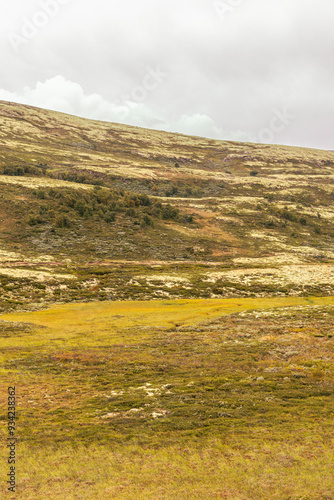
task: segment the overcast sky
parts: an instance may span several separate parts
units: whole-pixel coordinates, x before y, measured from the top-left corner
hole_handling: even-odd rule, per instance
[[[0,99],[24,103],[95,119],[117,122],[220,139],[295,145],[334,150],[334,0],[66,0],[2,0],[0,22],[2,51],[1,56]]]

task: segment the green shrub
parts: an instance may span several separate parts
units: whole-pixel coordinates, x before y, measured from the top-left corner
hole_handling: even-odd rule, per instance
[[[116,214],[113,212],[107,212],[109,213],[105,214],[105,219],[104,217],[105,222],[109,223],[114,222],[116,218]]]
[[[193,216],[188,214],[186,214],[181,217],[181,222],[188,223],[192,223],[193,221]]]
[[[175,186],[171,186],[168,190],[167,189],[165,193],[167,197],[173,196],[177,194],[178,193],[178,189],[177,186],[173,185]]]
[[[36,192],[36,197],[40,199],[44,199],[46,198],[46,194],[44,190],[40,188],[38,188],[38,190]]]
[[[127,216],[131,217],[135,217],[136,213],[135,209],[132,207],[130,208],[128,208],[125,213]]]
[[[154,226],[152,218],[146,214],[142,217],[140,225],[143,227],[148,226]]]
[[[80,216],[84,216],[86,208],[86,204],[82,201],[77,201],[74,207],[79,214]]]
[[[42,204],[39,208],[39,215],[41,215],[41,216],[46,214],[48,211],[48,210],[47,206],[43,205]]]
[[[281,213],[282,217],[293,222],[293,221],[297,221],[297,216],[293,213],[288,211],[287,208],[284,208],[283,212]]]
[[[162,218],[166,220],[171,219],[175,219],[177,218],[179,214],[179,210],[178,209],[173,207],[169,204],[162,206]]]
[[[34,214],[29,214],[28,220],[28,224],[31,226],[33,226],[37,224],[37,221],[36,216],[32,215]]]
[[[58,214],[55,218],[55,226],[58,227],[70,227],[71,225],[71,221],[67,215],[63,214]]]
[[[264,224],[265,227],[270,228],[276,227],[276,224],[274,220],[273,219],[269,219],[265,221]]]

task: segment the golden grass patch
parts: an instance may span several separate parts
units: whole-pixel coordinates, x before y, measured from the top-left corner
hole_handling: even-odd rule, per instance
[[[249,310],[272,310],[276,308],[313,305],[334,305],[334,297],[280,297],[278,298],[255,298],[168,300],[140,301],[98,302],[58,305],[48,310],[23,313],[14,313],[1,315],[0,319],[12,322],[25,322],[44,329],[37,328],[35,334],[31,336],[29,341],[48,342],[50,337],[57,335],[57,339],[61,339],[66,342],[78,342],[91,343],[99,337],[113,341],[113,335],[120,330],[127,330],[127,342],[137,338],[138,332],[143,335],[142,328],[174,328],[181,325],[190,325],[194,326],[222,316]],[[9,342],[16,343],[14,338]]]

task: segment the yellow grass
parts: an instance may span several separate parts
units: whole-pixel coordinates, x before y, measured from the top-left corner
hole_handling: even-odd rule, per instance
[[[221,316],[249,310],[270,310],[283,307],[320,305],[334,305],[334,297],[283,297],[281,298],[254,298],[209,299],[138,301],[100,302],[58,305],[44,311],[4,314],[0,316],[0,320],[15,322],[26,322],[43,328],[33,329],[33,335],[29,333],[29,345],[48,345],[49,341],[56,335],[56,340],[82,345],[86,345],[99,339],[112,343],[119,341],[118,331],[127,329],[126,342],[136,341],[139,335],[143,337],[143,328],[171,328],[183,325],[197,325]],[[17,339],[2,339],[3,345],[19,346],[21,341]]]
[[[266,442],[261,449],[258,444],[245,436],[241,444],[232,437],[225,442],[216,438],[200,445],[175,445],[157,449],[147,449],[134,445],[119,447],[112,443],[108,446],[74,447],[67,445],[61,447],[37,448],[32,449],[23,444],[19,448],[20,457],[19,461],[20,481],[15,498],[22,500],[43,500],[47,498],[61,500],[87,499],[116,500],[187,500],[216,499],[239,500],[286,500],[290,499],[331,500],[333,491],[332,472],[330,465],[334,459],[333,450],[322,448],[309,436],[307,440],[298,444]]]

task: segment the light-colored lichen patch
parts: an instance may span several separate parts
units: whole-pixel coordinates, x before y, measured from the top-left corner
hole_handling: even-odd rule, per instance
[[[291,264],[302,264],[304,261],[300,256],[292,255],[288,253],[280,253],[275,255],[266,257],[253,257],[249,258],[245,257],[237,258],[233,259],[233,262],[238,265],[249,265],[259,267],[267,267],[268,265],[277,266],[288,263]]]
[[[210,272],[206,274],[205,282],[213,283],[219,280],[250,286],[255,284],[261,285],[272,285],[277,287],[281,287],[290,285],[303,286],[317,286],[334,285],[334,265],[325,264],[309,265],[300,265],[292,264],[273,268],[262,268],[236,269],[228,271]]]
[[[0,262],[5,262],[18,261],[22,259],[22,255],[16,252],[8,251],[4,250],[0,250]]]
[[[182,284],[186,284],[190,282],[186,277],[166,275],[160,274],[162,275],[151,275],[147,276],[143,275],[136,276],[130,280],[128,284],[136,285],[140,285],[140,282],[144,282],[148,285],[154,287],[174,288],[176,286]]]
[[[75,183],[62,180],[54,179],[50,178],[30,177],[22,177],[14,176],[0,175],[0,183],[18,185],[33,189],[44,188],[61,187],[65,187],[77,189],[83,189],[87,190],[93,188],[93,186]]]
[[[0,267],[0,275],[4,275],[9,276],[15,278],[26,278],[39,281],[43,281],[51,279],[76,279],[76,277],[72,275],[67,274],[63,274],[53,273],[45,271],[38,271],[27,269],[16,268],[8,267]]]

